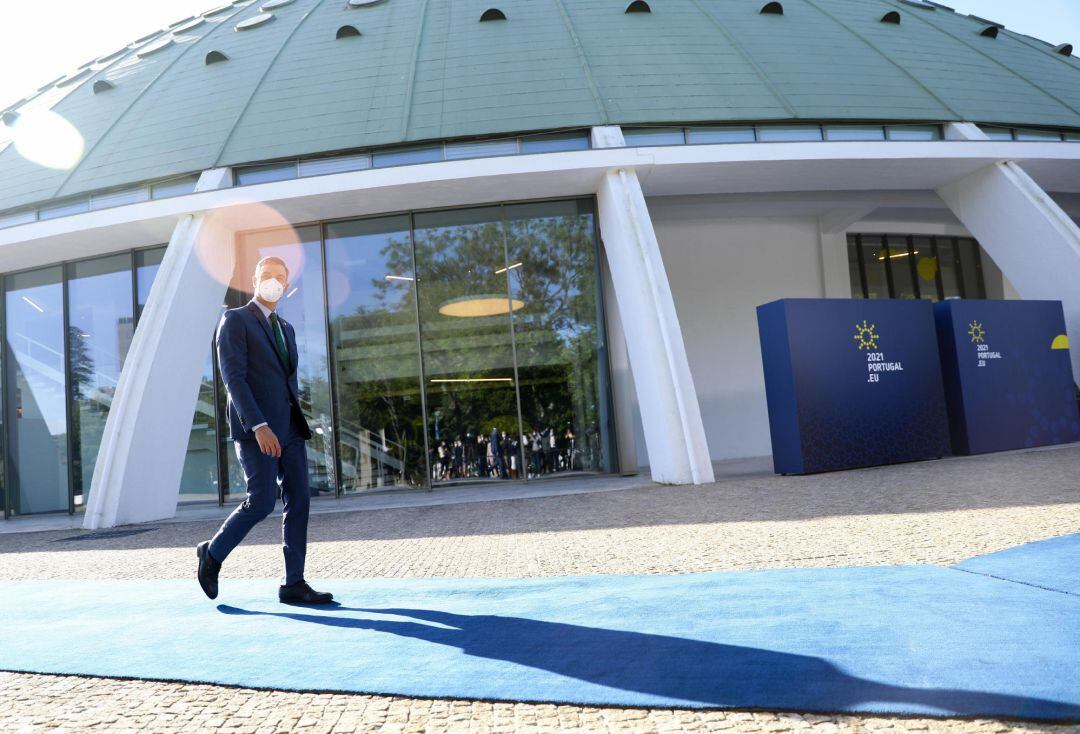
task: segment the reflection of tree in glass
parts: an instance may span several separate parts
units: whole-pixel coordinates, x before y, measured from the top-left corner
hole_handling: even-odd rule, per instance
[[[93,381],[95,365],[81,328],[71,324],[68,329],[69,356],[71,380],[71,393],[73,401],[77,402],[86,399],[87,395],[85,390]]]
[[[422,420],[419,399],[419,369],[416,351],[415,310],[412,283],[406,280],[386,280],[386,274],[408,278],[413,269],[409,233],[387,234],[380,252],[386,272],[366,270],[357,275],[371,275],[372,294],[369,302],[356,305],[351,313],[341,313],[334,320],[333,331],[338,373],[337,383],[340,418],[344,434],[342,440],[352,442],[351,451],[343,453],[343,461],[372,461],[362,453],[369,449],[380,454],[385,435],[386,453],[396,461],[379,463],[377,470],[383,473],[384,483],[404,482],[414,485],[423,483]],[[357,484],[361,478],[360,468],[354,467]]]
[[[88,408],[92,410],[94,406],[83,404],[87,399],[87,388],[94,379],[95,364],[81,327],[68,325],[69,367],[71,386],[71,399],[77,412],[69,426],[72,450],[71,465],[76,494],[83,492],[82,425]],[[102,406],[102,412],[107,410]]]
[[[467,317],[445,315],[438,310],[448,302],[480,296],[508,299],[504,233],[497,210],[491,208],[488,221],[418,228],[415,237],[421,334],[423,342],[425,385],[429,415],[438,410],[442,416],[437,433],[434,425],[429,426],[429,438],[468,441],[478,434],[489,435],[493,427],[513,435],[517,433],[517,410],[513,383],[514,369],[509,316],[506,312],[489,316]],[[497,382],[436,383],[439,379],[462,380],[504,380]]]
[[[592,217],[585,215],[522,219],[509,222],[510,263],[523,262],[522,267],[512,270],[512,292],[526,303],[525,308],[515,314],[515,323],[522,409],[525,424],[539,430],[553,429],[557,436],[557,446],[568,451],[571,437],[575,451],[581,451],[583,436],[597,430],[597,377],[599,338],[597,303],[596,252]]]
[[[514,352],[511,345],[511,316],[507,313],[481,317],[446,316],[438,309],[449,301],[482,295],[520,299],[525,306],[512,314],[525,431],[554,428],[561,441],[567,430],[582,443],[586,434],[597,430],[598,313],[594,225],[591,213],[509,220],[504,227],[495,214],[487,221],[416,228],[413,240],[406,231],[380,235],[378,252],[350,278],[362,276],[366,282],[353,284],[354,297],[361,302],[335,318],[334,341],[339,374],[338,385],[341,418],[374,431],[385,427],[390,442],[413,449],[408,460],[418,482],[423,478],[422,434],[416,342],[416,314],[419,310],[431,447],[437,446],[433,415],[439,414],[438,440],[462,439],[474,452],[476,435],[488,436],[493,426],[515,438],[518,430],[514,377]],[[503,382],[432,382],[437,379],[493,379],[507,379]],[[416,282],[409,279],[413,274],[415,244]]]

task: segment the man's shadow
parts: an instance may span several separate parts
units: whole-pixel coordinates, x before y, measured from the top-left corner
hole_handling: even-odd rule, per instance
[[[976,691],[895,686],[847,674],[828,661],[817,657],[661,635],[590,627],[509,616],[456,614],[425,609],[329,607],[330,610],[408,617],[418,621],[398,621],[295,612],[262,612],[220,604],[217,610],[230,615],[266,615],[333,627],[372,630],[458,648],[466,655],[515,663],[603,686],[655,696],[720,706],[830,712],[845,710],[858,703],[923,705],[939,709],[942,714],[990,716],[1080,722],[1080,704]],[[515,695],[527,696],[527,691],[515,690]]]

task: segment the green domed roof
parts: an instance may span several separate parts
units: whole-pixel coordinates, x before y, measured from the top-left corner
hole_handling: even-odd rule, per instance
[[[396,143],[607,124],[789,120],[969,121],[1080,128],[1080,61],[1043,42],[1005,30],[983,33],[990,23],[917,0],[782,0],[782,14],[760,12],[766,0],[651,0],[651,12],[626,12],[628,0],[267,0],[227,5],[99,60],[8,110],[25,113],[37,106],[49,107],[75,125],[85,140],[85,154],[72,170],[52,170],[27,161],[3,137],[12,131],[0,123],[0,210],[85,192],[214,167]],[[479,21],[490,7],[503,11],[506,20]],[[263,15],[267,17],[240,31],[237,24]],[[207,64],[210,52],[223,54],[227,60]],[[891,12],[899,13],[899,23],[882,21]],[[352,25],[360,35],[338,31]]]

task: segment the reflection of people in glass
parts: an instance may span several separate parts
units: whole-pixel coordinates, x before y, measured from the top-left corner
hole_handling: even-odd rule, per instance
[[[489,474],[488,469],[489,451],[489,447],[485,438],[482,434],[478,433],[476,437],[477,453],[477,473],[480,478],[487,478]]]
[[[441,441],[437,449],[437,479],[442,480],[446,479],[450,460],[449,453],[445,441]]]
[[[460,437],[455,439],[452,448],[452,476],[456,478],[465,478],[464,465],[464,449],[462,441]]]
[[[575,436],[571,427],[568,426],[563,436],[564,442],[564,447],[565,465],[567,470],[573,470],[575,461]]]
[[[499,478],[507,478],[506,469],[503,457],[503,449],[498,430],[493,425],[489,440],[489,451],[492,461],[492,466]]]
[[[537,477],[541,474],[542,451],[541,434],[537,431],[533,430],[529,436],[530,459],[532,466],[532,476]]]

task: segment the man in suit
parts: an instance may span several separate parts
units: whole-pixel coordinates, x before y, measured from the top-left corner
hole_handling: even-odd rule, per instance
[[[255,295],[245,306],[224,311],[215,338],[221,375],[227,391],[229,433],[247,483],[247,498],[231,513],[211,540],[197,544],[199,584],[210,599],[217,598],[220,565],[253,527],[272,512],[277,500],[276,483],[281,480],[283,507],[283,548],[286,572],[278,593],[281,603],[321,604],[331,602],[333,594],[315,591],[303,580],[310,498],[305,442],[313,436],[299,406],[297,379],[298,352],[293,327],[277,315],[276,306],[288,286],[288,270],[283,260],[270,256],[258,261],[252,280]]]

